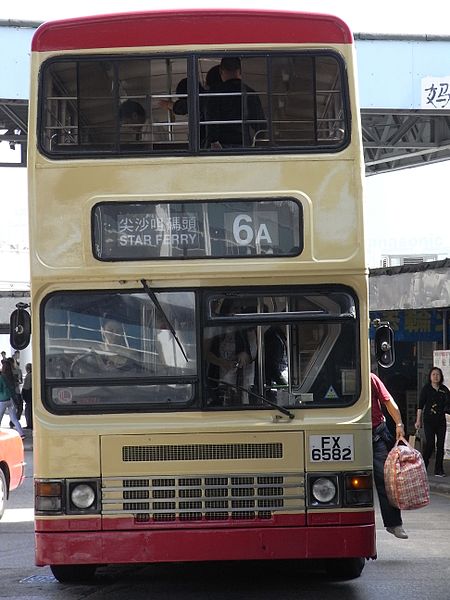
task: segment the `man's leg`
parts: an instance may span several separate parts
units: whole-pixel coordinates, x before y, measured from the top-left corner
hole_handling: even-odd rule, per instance
[[[384,465],[388,452],[386,444],[384,440],[380,438],[373,443],[373,462],[374,478],[380,505],[380,507],[383,523],[385,527],[393,528],[402,525],[401,511],[389,503],[385,487],[384,476]]]

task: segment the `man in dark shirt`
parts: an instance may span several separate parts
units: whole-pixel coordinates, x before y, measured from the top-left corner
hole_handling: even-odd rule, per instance
[[[219,150],[223,148],[234,147],[251,146],[253,137],[257,131],[266,128],[266,121],[260,98],[253,89],[242,81],[241,62],[238,57],[225,57],[221,61],[219,70],[222,82],[214,89],[215,94],[210,99],[208,106],[208,121],[212,122],[208,129],[208,147]]]

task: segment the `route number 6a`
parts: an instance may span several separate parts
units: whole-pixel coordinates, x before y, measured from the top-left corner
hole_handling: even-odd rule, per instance
[[[238,245],[250,245],[254,239],[256,243],[263,241],[268,244],[272,244],[272,239],[266,224],[262,223],[257,226],[254,226],[251,215],[245,214],[238,214],[233,221],[233,237]]]

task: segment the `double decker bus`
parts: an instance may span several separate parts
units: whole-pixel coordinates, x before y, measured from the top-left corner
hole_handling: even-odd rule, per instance
[[[72,581],[93,576],[98,566],[110,564],[232,560],[323,559],[328,571],[348,578],[360,576],[365,559],[376,557],[372,475],[368,329],[368,289],[364,254],[362,200],[362,153],[352,34],[342,21],[332,16],[268,11],[204,10],[135,13],[46,22],[37,30],[32,43],[32,77],[29,126],[29,210],[32,296],[36,547],[36,565],[49,565],[58,581]],[[15,315],[15,346],[26,346],[29,331],[28,314],[21,305]]]

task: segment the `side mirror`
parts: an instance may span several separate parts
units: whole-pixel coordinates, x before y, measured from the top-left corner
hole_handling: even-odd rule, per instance
[[[31,318],[30,313],[26,310],[30,305],[23,303],[18,303],[15,310],[11,313],[10,320],[10,346],[16,350],[22,350],[29,346],[31,334]]]
[[[373,322],[376,328],[375,335],[375,355],[379,365],[384,368],[388,368],[392,366],[395,361],[394,338],[394,334],[392,329],[387,322]]]

